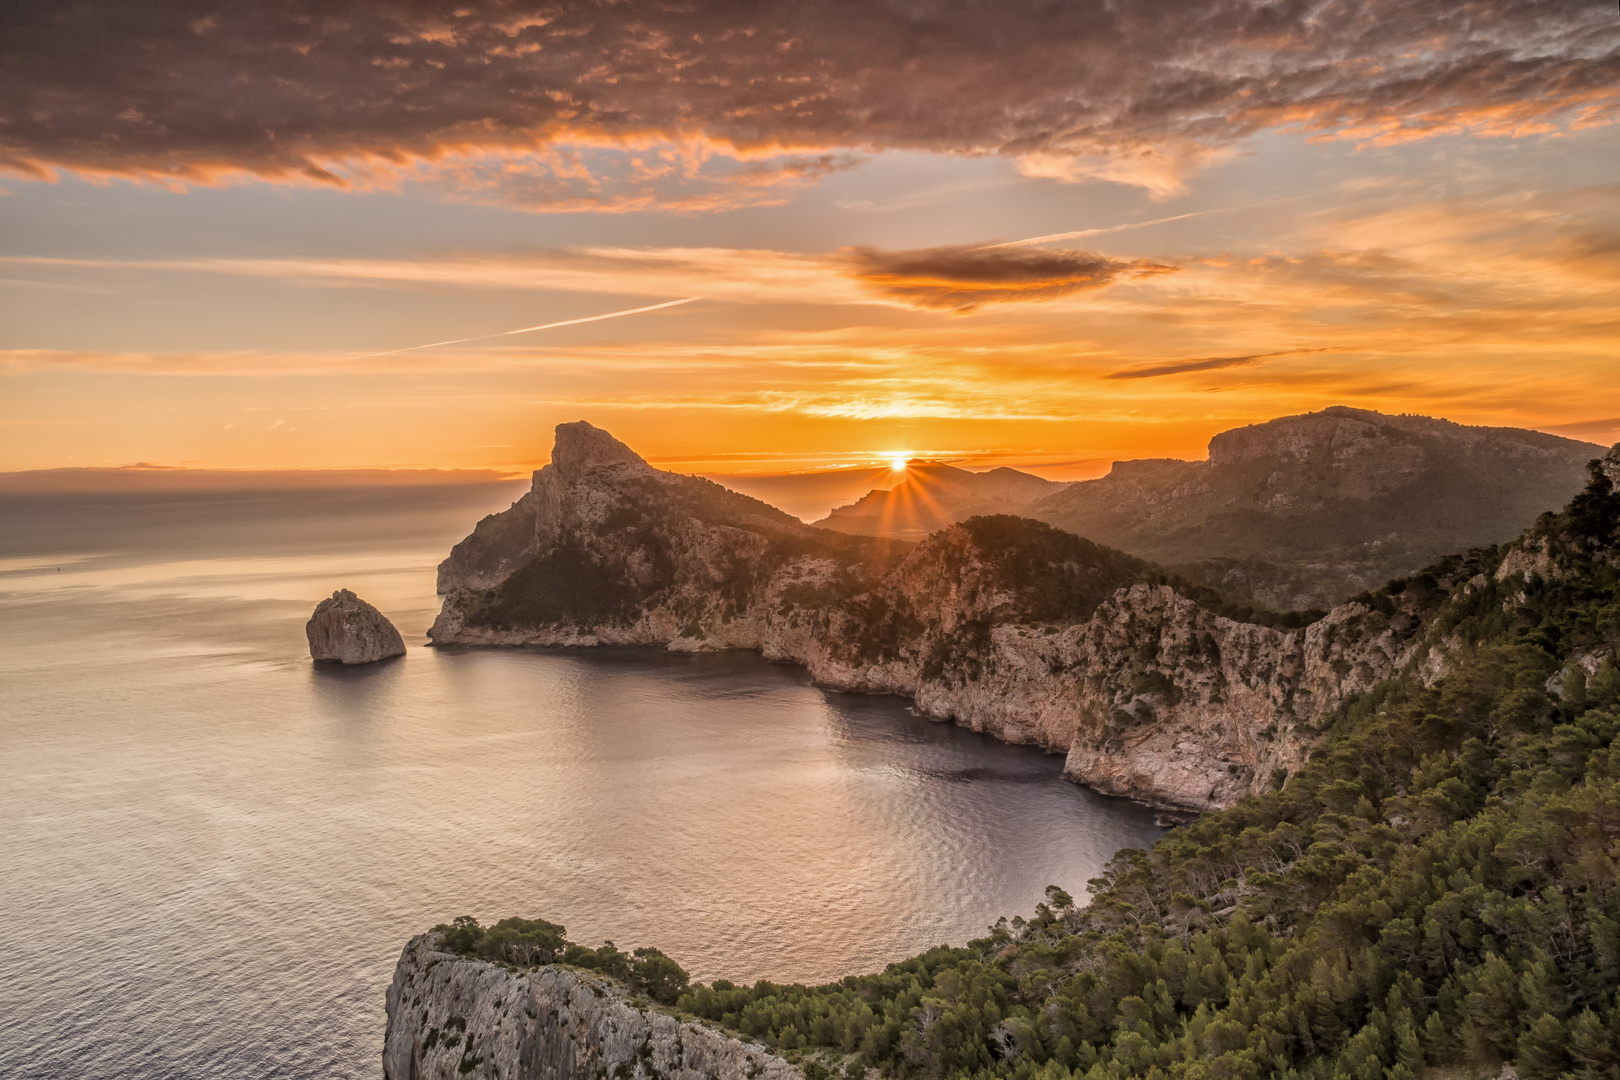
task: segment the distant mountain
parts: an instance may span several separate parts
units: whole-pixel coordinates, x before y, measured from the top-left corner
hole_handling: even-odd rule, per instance
[[[1150,560],[1256,604],[1277,609],[1327,607],[1392,578],[1410,574],[1445,554],[1508,540],[1584,488],[1587,462],[1602,455],[1602,446],[1523,429],[1472,427],[1438,419],[1337,407],[1220,433],[1210,441],[1208,461],[1161,459],[1116,462],[1108,476],[1065,486],[1021,512],[1095,541]]]
[[[1006,467],[977,473],[941,464],[921,462],[908,465],[904,479],[890,490],[871,490],[855,503],[835,509],[814,525],[846,533],[921,539],[941,529],[975,516],[1022,513],[1028,506],[1069,486]]]

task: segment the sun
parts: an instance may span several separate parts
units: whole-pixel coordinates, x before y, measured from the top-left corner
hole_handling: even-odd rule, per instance
[[[905,472],[909,458],[909,452],[895,452],[890,455],[890,463],[891,471],[896,472]]]

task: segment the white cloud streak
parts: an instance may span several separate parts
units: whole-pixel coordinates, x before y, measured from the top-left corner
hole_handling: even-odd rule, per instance
[[[695,296],[663,303],[591,316],[559,321],[485,335],[450,340],[360,355],[350,359],[357,360],[390,355],[470,342],[489,340],[500,337],[589,323],[660,310],[691,303],[704,298]]]
[[[1023,239],[988,245],[978,250],[1031,246],[1121,232],[1195,218],[1239,211],[1266,204],[1261,202],[1237,206],[1198,211],[1146,221],[1049,234]]]

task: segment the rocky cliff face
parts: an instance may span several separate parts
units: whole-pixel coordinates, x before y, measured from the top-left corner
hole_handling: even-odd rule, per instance
[[[1471,427],[1435,419],[1337,407],[1220,433],[1211,440],[1207,462],[1164,460],[1117,462],[1108,477],[1067,486],[1021,512],[1087,538],[1175,568],[1186,575],[1273,608],[1325,607],[1396,576],[1410,574],[1449,553],[1511,540],[1544,512],[1562,505],[1586,484],[1585,463],[1602,451],[1595,445],[1522,429]]]
[[[1427,648],[1421,618],[1456,581],[1433,579],[1342,606],[1311,624],[1233,607],[1212,591],[1169,576],[1147,563],[1033,521],[1007,517],[972,518],[915,545],[820,530],[707,481],[659,472],[598,428],[560,425],[552,464],[537,472],[533,492],[510,511],[479,524],[485,537],[507,536],[509,547],[451,556],[440,569],[447,596],[430,635],[435,645],[649,643],[674,650],[757,649],[772,659],[805,664],[820,684],[837,689],[907,695],[929,716],[1065,755],[1068,776],[1102,790],[1173,808],[1223,807],[1298,767],[1316,738],[1315,723],[1347,697],[1398,670]],[[493,586],[491,566],[516,566]]]
[[[609,979],[554,965],[521,971],[441,951],[437,934],[415,936],[403,951],[386,999],[388,1022],[383,1059],[384,1080],[742,1080],[800,1080],[800,1070],[767,1050],[697,1023],[681,1022],[631,998],[625,989]]]

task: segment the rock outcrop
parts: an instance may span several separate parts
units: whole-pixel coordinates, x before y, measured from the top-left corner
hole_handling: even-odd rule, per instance
[[[1116,462],[1106,477],[1069,485],[1018,512],[1149,560],[1264,606],[1279,608],[1327,607],[1396,576],[1408,575],[1453,552],[1510,541],[1545,511],[1560,507],[1586,485],[1586,463],[1602,451],[1596,445],[1525,429],[1472,427],[1437,419],[1337,407],[1219,433],[1210,441],[1207,461],[1151,460]]]
[[[1348,697],[1393,674],[1431,646],[1421,630],[1423,615],[1472,572],[1463,567],[1348,603],[1313,621],[1254,612],[1139,560],[1031,520],[1001,516],[969,519],[917,544],[822,531],[708,481],[657,471],[608,434],[583,423],[559,425],[553,463],[536,473],[532,491],[499,522],[480,523],[486,535],[511,534],[509,551],[483,554],[477,566],[517,565],[494,586],[453,557],[440,570],[448,595],[429,636],[435,645],[659,645],[672,650],[757,649],[770,659],[804,664],[819,683],[834,689],[907,695],[925,715],[1066,755],[1066,774],[1100,790],[1175,809],[1224,807],[1299,767],[1317,738],[1317,723]]]
[[[364,664],[403,655],[406,649],[399,632],[379,610],[348,589],[339,589],[318,604],[306,625],[306,634],[312,659],[319,662],[335,662],[347,665]]]
[[[436,933],[413,937],[403,951],[386,998],[388,1022],[383,1057],[384,1080],[604,1080],[800,1080],[800,1070],[763,1048],[697,1023],[683,1022],[633,998],[612,979],[556,965],[523,970],[461,957],[442,950]]]

